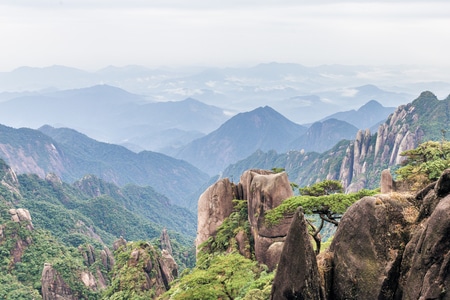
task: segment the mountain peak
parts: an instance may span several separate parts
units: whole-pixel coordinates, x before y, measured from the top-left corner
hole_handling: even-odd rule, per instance
[[[358,112],[365,112],[372,111],[374,110],[383,108],[383,107],[378,101],[374,100],[371,100],[365,104],[358,109]]]

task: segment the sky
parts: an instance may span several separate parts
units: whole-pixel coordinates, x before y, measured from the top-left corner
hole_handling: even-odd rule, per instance
[[[450,48],[450,1],[416,1],[394,0],[377,1],[287,0],[117,0],[0,0],[0,71],[10,71],[21,66],[43,67],[54,65],[63,65],[94,71],[109,65],[122,66],[135,64],[149,67],[172,66],[247,66],[265,62],[289,62],[312,66],[327,64],[368,65],[450,65],[448,53]]]

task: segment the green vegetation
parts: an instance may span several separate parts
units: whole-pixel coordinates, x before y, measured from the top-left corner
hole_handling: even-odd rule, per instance
[[[439,142],[430,141],[421,144],[416,148],[403,152],[401,155],[406,157],[402,167],[396,171],[398,181],[403,181],[409,184],[412,189],[417,190],[429,183],[438,179],[444,170],[450,167],[450,142],[445,141]]]
[[[327,180],[313,185],[309,187],[299,188],[302,195],[292,197],[287,199],[279,206],[266,213],[265,220],[270,225],[275,225],[282,219],[285,214],[293,214],[298,207],[302,207],[306,215],[319,215],[319,225],[315,225],[313,221],[307,220],[310,227],[310,233],[315,242],[316,253],[319,253],[321,249],[321,236],[319,234],[324,227],[324,223],[328,222],[337,226],[339,224],[338,220],[345,211],[354,203],[365,196],[370,196],[377,193],[373,190],[362,190],[356,193],[342,194],[342,185],[337,181]]]
[[[142,241],[128,243],[126,246],[121,247],[115,252],[116,262],[113,271],[113,279],[110,286],[103,294],[103,299],[115,300],[138,299],[152,299],[156,294],[156,290],[148,283],[151,277],[153,282],[159,266],[156,257],[156,250],[149,244]],[[137,255],[133,253],[140,253]]]
[[[206,253],[201,253],[195,268],[173,283],[171,288],[161,299],[196,299],[200,300],[233,299],[268,299],[270,295],[271,284],[273,280],[274,274],[268,273],[265,267],[250,259],[244,257],[238,253],[234,252],[230,253],[218,253],[214,254]]]
[[[223,223],[219,227],[215,236],[208,239],[205,243],[201,245],[202,250],[211,254],[218,252],[225,252],[231,250],[238,250],[238,246],[235,237],[239,232],[243,232],[247,238],[248,244],[246,245],[246,249],[248,256],[252,256],[254,251],[253,247],[252,236],[248,219],[248,209],[247,200],[233,200],[234,206],[234,212],[231,213],[229,217],[225,219]]]
[[[10,221],[6,221],[2,226],[2,236],[0,236],[0,299],[41,299],[40,295],[42,270],[45,263],[50,263],[61,276],[64,281],[79,299],[97,299],[99,294],[90,290],[82,284],[78,276],[83,270],[87,270],[80,252],[77,248],[66,246],[57,240],[48,232],[40,229],[30,230],[26,228],[26,222],[17,223]]]
[[[78,299],[100,299],[104,291],[95,291],[88,288],[80,281],[81,273],[89,271],[96,277],[100,271],[108,283],[112,275],[131,274],[136,271],[123,265],[118,256],[119,265],[126,269],[110,274],[102,263],[100,251],[121,236],[129,240],[146,240],[158,246],[160,236],[163,226],[167,226],[174,257],[180,269],[191,268],[195,265],[195,248],[193,242],[195,231],[195,215],[185,209],[171,205],[167,198],[157,193],[153,189],[131,185],[121,188],[89,175],[81,181],[72,185],[59,181],[56,177],[44,180],[35,175],[20,174],[16,180],[5,163],[0,159],[0,258],[0,299],[40,299],[41,279],[42,271],[45,263],[51,264]],[[21,223],[12,222],[8,210],[12,208],[24,208],[30,211],[35,229],[30,231]],[[126,298],[126,294],[118,294],[114,292],[110,299],[139,299],[132,293]],[[88,262],[89,251],[93,252],[97,260]],[[141,295],[144,300],[155,292],[149,292]]]
[[[356,193],[346,194],[340,194],[342,193],[320,196],[296,196],[286,199],[281,205],[270,211],[268,211],[265,217],[269,225],[273,225],[277,224],[284,214],[294,213],[297,208],[301,206],[304,210],[305,214],[311,214],[320,213],[324,211],[328,211],[333,215],[340,215],[344,213],[350,205],[365,196],[370,196],[376,194],[376,190],[364,190],[364,189]]]
[[[253,260],[254,254],[254,244],[248,219],[248,208],[246,200],[233,200],[234,210],[219,227],[215,236],[210,238],[200,246],[201,249],[198,254],[196,267],[191,270],[185,270],[180,279],[176,280],[169,291],[161,299],[269,299],[274,273],[268,271],[267,267],[259,264]],[[246,243],[244,251],[245,257],[239,253],[236,235],[242,232],[246,238]]]
[[[339,181],[335,180],[325,180],[323,181],[315,184],[311,186],[300,188],[299,189],[300,194],[304,196],[317,196],[315,197],[321,196],[339,193],[343,193],[343,187],[341,183]]]

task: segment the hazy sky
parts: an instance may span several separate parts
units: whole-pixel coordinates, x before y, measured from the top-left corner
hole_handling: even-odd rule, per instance
[[[148,67],[190,65],[236,66],[275,61],[300,63],[309,66],[324,64],[368,64],[372,65],[411,64],[450,65],[450,1],[416,1],[388,0],[384,1],[260,0],[97,0],[0,0],[0,71],[8,71],[23,65],[39,67],[57,64],[93,70],[112,65],[142,64]]]

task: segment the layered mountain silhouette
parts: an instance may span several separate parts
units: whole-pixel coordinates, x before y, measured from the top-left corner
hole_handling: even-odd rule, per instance
[[[294,140],[306,131],[306,127],[294,123],[290,121],[270,107],[265,106],[246,113],[241,113],[235,116],[226,122],[216,130],[204,137],[197,139],[181,149],[177,154],[176,157],[187,161],[202,170],[212,175],[218,174],[222,170],[231,163],[237,161],[246,157],[258,149],[266,151],[273,150],[283,152],[288,150],[290,142]]]
[[[344,121],[330,118],[322,122],[316,122],[311,125],[305,133],[290,143],[290,149],[302,150],[307,151],[323,152],[332,148],[335,144],[344,139],[348,140],[353,138],[357,132],[358,128]]]
[[[43,178],[49,173],[54,173],[67,182],[72,182],[88,174],[93,174],[104,180],[123,186],[129,183],[144,186],[151,186],[158,192],[167,196],[173,203],[185,207],[194,208],[196,199],[192,200],[191,194],[196,192],[210,177],[188,163],[156,152],[144,151],[137,154],[121,146],[96,141],[72,129],[43,126],[39,131],[25,128],[17,129],[0,125],[0,155],[17,173],[34,173]]]
[[[395,107],[386,107],[382,106],[379,102],[375,100],[371,100],[357,110],[353,110],[335,113],[321,120],[324,121],[330,119],[335,119],[345,121],[355,126],[360,129],[372,128],[373,126],[385,121],[388,115],[394,112]]]
[[[98,85],[87,88],[41,93],[16,98],[0,103],[0,118],[3,124],[14,127],[28,127],[36,129],[46,124],[58,127],[72,128],[98,140],[118,144],[123,144],[134,150],[157,150],[177,148],[195,139],[216,129],[229,118],[222,109],[202,103],[194,99],[189,98],[182,101],[154,102],[149,102],[145,97],[131,93],[116,87],[105,85]]]

